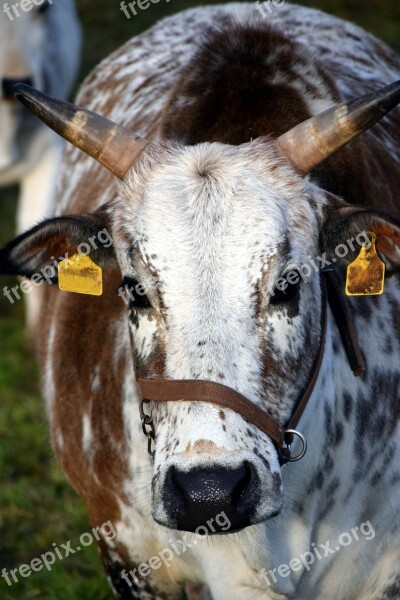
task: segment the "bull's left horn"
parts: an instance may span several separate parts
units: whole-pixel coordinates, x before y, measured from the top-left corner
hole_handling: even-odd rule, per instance
[[[62,137],[87,154],[95,159],[120,179],[123,179],[129,169],[146,146],[147,142],[135,135],[129,130],[98,114],[70,103],[55,98],[24,84],[18,84],[13,87],[16,97],[39,118],[47,125]]]
[[[277,139],[278,146],[283,154],[288,158],[301,173],[308,173],[342,147],[369,129],[400,103],[400,80],[390,85],[385,87],[378,91],[335,106],[301,123],[284,134]]]

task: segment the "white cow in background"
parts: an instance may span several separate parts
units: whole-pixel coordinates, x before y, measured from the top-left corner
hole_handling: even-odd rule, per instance
[[[39,122],[23,107],[14,101],[12,90],[15,83],[25,81],[46,92],[65,98],[70,94],[79,69],[81,46],[81,33],[74,0],[44,0],[40,5],[31,4],[30,9],[24,11],[18,3],[1,3],[0,8],[0,188],[16,184],[20,185],[19,207],[17,213],[17,231],[22,232],[43,218],[52,214],[52,205],[64,141]],[[28,295],[27,316],[29,330],[34,326],[37,312],[38,294],[36,289],[34,294]]]

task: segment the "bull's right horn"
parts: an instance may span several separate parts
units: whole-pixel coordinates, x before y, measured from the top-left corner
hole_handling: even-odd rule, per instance
[[[95,159],[117,177],[122,180],[130,168],[137,159],[147,144],[145,140],[137,136],[127,129],[98,114],[70,103],[55,98],[24,84],[18,84],[13,87],[16,97],[39,118],[48,126],[65,139],[84,152]]]
[[[334,106],[318,115],[312,117],[296,126],[278,138],[277,143],[280,150],[301,173],[308,173],[345,145],[369,129],[400,103],[400,80],[377,91]]]

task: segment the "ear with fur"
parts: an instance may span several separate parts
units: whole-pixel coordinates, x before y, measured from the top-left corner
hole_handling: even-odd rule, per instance
[[[54,265],[62,260],[80,252],[89,256],[98,266],[104,266],[107,262],[115,262],[112,237],[108,230],[108,213],[99,211],[90,214],[65,216],[46,220],[14,239],[0,250],[0,274],[22,275],[30,278],[38,274],[48,273],[52,269],[53,275],[49,278],[53,281],[57,281],[57,270]]]
[[[321,247],[326,253],[327,259],[342,267],[347,265],[357,257],[363,244],[369,243],[368,233],[374,233],[376,237],[376,248],[381,259],[386,264],[386,273],[390,275],[400,271],[400,223],[385,214],[355,206],[343,205],[332,207],[328,212],[326,220],[321,232]]]

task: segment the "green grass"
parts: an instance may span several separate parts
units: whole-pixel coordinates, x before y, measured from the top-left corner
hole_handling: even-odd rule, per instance
[[[61,544],[71,540],[75,546],[80,535],[90,529],[84,506],[65,479],[53,459],[50,447],[46,420],[39,392],[37,367],[24,334],[23,320],[24,310],[22,303],[11,304],[0,293],[0,572],[3,567],[11,569],[28,562],[52,548],[52,543]],[[55,600],[104,600],[111,597],[99,560],[97,550],[93,545],[55,565],[51,572],[38,572],[10,587],[0,578],[0,600],[26,599]],[[77,0],[84,29],[85,43],[81,79],[102,58],[132,36],[145,29],[161,17],[184,8],[198,5],[194,0],[162,0],[128,21],[119,9],[119,0]],[[303,4],[316,7],[356,22],[382,38],[400,53],[400,2],[396,0],[304,0]],[[0,246],[13,236],[17,193],[16,189],[0,190]],[[14,285],[12,278],[2,278],[0,287]]]

